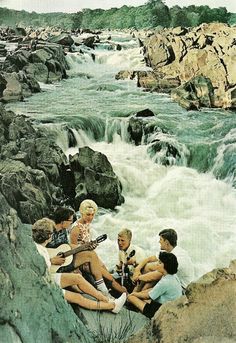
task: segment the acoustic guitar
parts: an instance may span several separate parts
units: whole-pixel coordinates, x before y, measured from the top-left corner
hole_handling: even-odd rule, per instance
[[[59,246],[56,248],[47,248],[50,258],[52,258],[56,256],[60,256],[64,258],[65,258],[65,262],[61,265],[51,265],[50,272],[52,273],[56,273],[59,268],[62,267],[67,266],[71,264],[73,260],[73,255],[82,251],[84,251],[89,250],[87,244],[87,243],[73,249],[72,250],[69,244],[63,244]],[[89,243],[92,243],[99,244],[107,238],[107,234],[103,234],[94,240]]]

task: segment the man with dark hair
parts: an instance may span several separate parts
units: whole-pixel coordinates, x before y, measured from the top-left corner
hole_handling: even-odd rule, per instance
[[[149,318],[152,318],[161,305],[169,301],[172,301],[182,296],[182,288],[179,280],[176,274],[178,267],[178,262],[176,257],[174,254],[165,252],[160,252],[159,257],[159,269],[163,276],[160,280],[152,289],[148,289],[140,292],[135,292],[131,293],[128,297],[128,301],[139,309],[143,314]]]
[[[174,254],[177,257],[179,266],[177,274],[182,286],[184,290],[190,282],[194,279],[194,271],[192,262],[189,256],[185,250],[177,246],[177,232],[173,229],[170,228],[162,230],[159,234],[160,239],[159,240],[161,250]],[[135,281],[154,282],[159,280],[162,276],[162,275],[159,269],[159,264],[155,262],[159,261],[156,256],[150,256],[139,264],[135,270],[133,278]],[[141,274],[143,269],[144,275]]]

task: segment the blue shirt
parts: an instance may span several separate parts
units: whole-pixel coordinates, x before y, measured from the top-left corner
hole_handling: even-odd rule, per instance
[[[154,301],[161,303],[159,304],[164,304],[165,302],[174,300],[182,296],[182,289],[181,284],[176,274],[172,275],[170,274],[166,274],[168,275],[163,276],[160,280],[149,293],[149,297]]]

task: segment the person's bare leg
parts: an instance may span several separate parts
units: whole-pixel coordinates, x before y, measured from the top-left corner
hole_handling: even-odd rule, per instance
[[[139,309],[142,313],[144,308],[144,307],[146,304],[146,302],[142,300],[131,294],[132,295],[129,295],[127,299],[128,301],[129,302]]]
[[[100,300],[104,302],[108,302],[108,298],[101,293],[101,292],[97,290],[86,280],[80,274],[68,273],[62,273],[61,276],[61,287],[64,288],[69,287],[67,286],[77,285],[81,291],[96,298],[98,300]]]
[[[81,294],[68,291],[65,291],[65,295],[64,296],[65,298],[68,302],[77,304],[82,307],[91,310],[108,310],[112,311],[114,309],[115,305],[115,304],[111,302],[95,301],[90,299],[84,298]]]
[[[111,282],[111,285],[113,289],[121,293],[127,293],[127,291],[126,287],[120,285],[113,277],[108,271],[108,270],[102,267],[101,269],[102,275],[105,279]]]

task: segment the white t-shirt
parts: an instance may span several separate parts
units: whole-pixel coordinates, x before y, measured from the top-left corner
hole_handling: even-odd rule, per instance
[[[192,282],[194,278],[194,269],[192,261],[190,257],[186,251],[180,247],[178,246],[177,246],[170,252],[172,253],[177,257],[178,263],[178,270],[177,275],[181,283],[182,287],[186,288],[188,284]]]
[[[51,264],[50,257],[46,247],[42,246],[41,244],[35,243],[37,249],[40,255],[44,257],[46,264],[48,268],[48,270],[50,270]]]
[[[147,257],[146,255],[147,255],[143,249],[135,245],[131,244],[126,251],[120,250],[119,251],[119,263],[125,263],[127,262],[127,258],[134,249],[135,251],[135,253],[133,257],[132,256],[132,261],[134,261],[134,265],[137,265]],[[134,267],[135,266],[130,265],[128,266],[131,272],[133,271]]]
[[[45,262],[49,271],[50,272],[51,263],[49,254],[47,248],[43,246],[42,245],[35,242],[36,247],[39,253],[43,258],[44,256]],[[61,273],[50,273],[51,277],[52,280],[60,287],[61,287]],[[64,295],[65,292],[66,291],[62,289]]]

